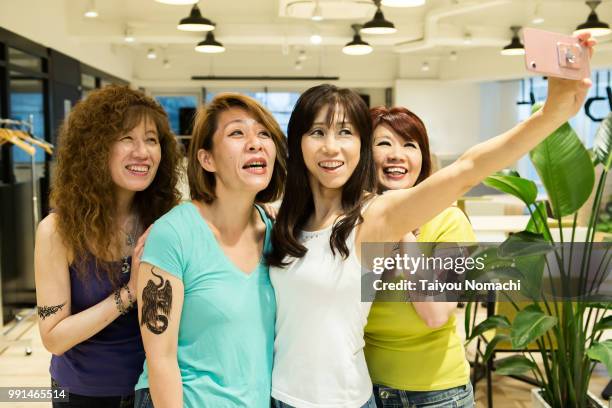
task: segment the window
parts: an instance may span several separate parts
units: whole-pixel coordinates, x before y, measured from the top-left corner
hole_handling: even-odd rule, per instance
[[[300,95],[300,92],[241,92],[255,99],[261,103],[264,107],[270,111],[279,124],[282,131],[286,133],[289,120],[292,111]],[[210,102],[218,92],[207,92],[206,99],[206,103]]]
[[[14,48],[10,47],[8,48],[9,54],[9,63],[19,67],[28,69],[32,71],[41,72],[43,71],[42,58],[31,55]]]
[[[195,95],[159,95],[155,97],[164,109],[168,115],[172,131],[177,135],[185,135],[191,133],[191,126],[199,98]]]
[[[11,71],[9,88],[10,90],[10,118],[17,120],[27,121],[33,118],[34,130],[34,135],[40,138],[44,138],[44,109],[43,86],[43,80],[30,77]],[[19,148],[14,146],[13,150],[14,163],[31,163],[31,157]],[[45,152],[37,147],[35,157],[37,163],[42,163],[45,159]]]

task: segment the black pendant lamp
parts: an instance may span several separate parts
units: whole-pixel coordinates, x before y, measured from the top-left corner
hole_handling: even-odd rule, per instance
[[[524,45],[521,42],[519,36],[519,32],[521,28],[520,26],[513,26],[509,28],[512,30],[513,34],[510,44],[506,45],[501,51],[501,55],[507,56],[524,55],[525,53]]]
[[[348,55],[365,55],[371,53],[373,49],[367,42],[363,41],[359,33],[361,27],[362,26],[358,24],[354,24],[351,26],[354,31],[354,35],[353,40],[348,43],[343,47],[342,52]]]
[[[203,17],[197,4],[194,4],[192,8],[189,16],[181,19],[177,27],[180,31],[203,32],[210,31],[214,30],[215,26],[209,19]]]
[[[374,17],[369,21],[365,23],[361,29],[361,33],[366,34],[391,34],[397,31],[393,23],[385,19],[381,9],[381,5],[380,0],[373,0],[377,8]]]
[[[585,32],[590,32],[593,37],[602,36],[607,35],[611,33],[610,27],[607,23],[600,21],[595,11],[597,7],[601,2],[601,0],[592,0],[584,2],[590,7],[591,11],[587,19],[587,21],[577,26],[574,35],[576,35]]]
[[[225,48],[222,43],[218,42],[214,37],[214,35],[212,31],[207,32],[205,40],[199,42],[195,48],[195,51],[203,53],[221,53],[225,51]]]

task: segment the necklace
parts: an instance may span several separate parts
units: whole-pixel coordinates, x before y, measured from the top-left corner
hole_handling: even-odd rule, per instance
[[[138,223],[136,223],[135,228],[131,231],[129,233],[122,229],[122,231],[126,237],[126,245],[130,248],[129,252],[131,253],[136,243],[136,236],[138,229]],[[127,255],[122,258],[122,263],[121,270],[123,274],[128,274],[131,270],[131,263],[129,259],[129,255]]]

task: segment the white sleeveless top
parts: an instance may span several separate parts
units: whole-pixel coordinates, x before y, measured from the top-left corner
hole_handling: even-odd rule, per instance
[[[329,243],[333,225],[322,230],[311,232],[302,231],[299,241],[309,250],[305,256],[292,262],[287,268],[270,267],[270,277],[275,291],[277,304],[276,331],[272,380],[272,397],[297,408],[356,408],[366,404],[372,393],[372,386],[364,354],[364,331],[371,303],[361,301],[361,266],[355,251],[355,227],[348,237],[347,244],[350,253],[346,261],[336,250],[336,256],[332,254]]]

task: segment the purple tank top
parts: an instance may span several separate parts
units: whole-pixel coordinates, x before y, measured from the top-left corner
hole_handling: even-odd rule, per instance
[[[143,368],[145,355],[139,328],[136,307],[127,314],[119,317],[95,335],[70,349],[60,356],[53,355],[51,359],[50,374],[62,387],[68,388],[70,393],[87,396],[126,396],[134,393],[134,387]],[[96,279],[95,274],[95,263],[93,258],[87,261],[87,276],[90,276],[86,285],[78,278],[76,270],[72,264],[69,268],[71,287],[71,313],[76,314],[98,303],[108,297],[113,291],[113,287],[108,278]],[[129,281],[129,272],[121,276],[122,285]],[[117,263],[117,269],[122,266]]]

